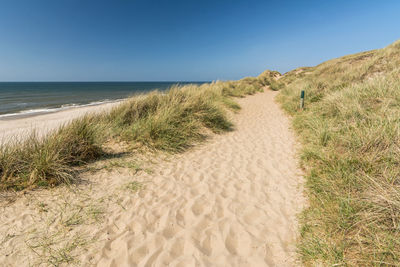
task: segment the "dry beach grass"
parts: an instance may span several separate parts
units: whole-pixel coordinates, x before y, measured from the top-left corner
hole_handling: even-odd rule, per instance
[[[279,98],[285,110],[294,116],[294,126],[302,141],[303,147],[301,154],[302,164],[306,171],[307,189],[311,205],[303,213],[299,251],[305,264],[311,266],[318,264],[325,266],[399,266],[400,262],[400,149],[400,130],[399,126],[400,110],[400,41],[385,48],[343,57],[326,62],[311,68],[301,68],[286,74],[279,80],[283,85]],[[300,89],[306,89],[306,110],[298,112]]]

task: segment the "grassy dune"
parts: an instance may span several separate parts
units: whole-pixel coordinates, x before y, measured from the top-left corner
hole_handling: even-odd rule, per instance
[[[400,41],[383,49],[365,52],[332,60],[311,68],[299,68],[284,75],[279,81],[282,87],[279,99],[284,109],[294,116],[294,126],[302,142],[301,161],[306,173],[306,183],[310,204],[302,215],[301,241],[299,249],[303,262],[309,266],[400,266]],[[305,111],[298,111],[300,89],[306,89]]]
[[[233,97],[241,97],[261,91],[265,85],[269,85],[278,73],[274,72],[266,72],[256,78],[246,78],[238,81],[216,82],[199,86],[191,85],[170,88],[166,93],[155,92],[131,98],[108,113],[83,117],[68,124],[42,138],[33,133],[29,138],[5,144],[0,147],[0,189],[12,189],[19,190],[29,187],[55,185],[62,183],[70,183],[77,175],[77,167],[100,158],[104,156],[104,144],[122,142],[129,145],[131,152],[142,147],[171,152],[179,152],[206,138],[206,130],[218,133],[231,130],[233,126],[227,115],[227,109],[235,110],[240,109],[239,105],[234,101]]]
[[[0,189],[16,189],[70,183],[76,176],[77,167],[105,156],[105,144],[123,142],[133,151],[144,147],[157,151],[180,152],[205,139],[208,132],[220,133],[231,130],[233,126],[227,115],[227,111],[240,109],[234,98],[256,93],[267,85],[273,90],[281,90],[278,99],[286,111],[293,116],[293,123],[302,143],[301,162],[306,174],[306,188],[309,199],[309,207],[302,213],[299,252],[304,264],[310,266],[400,266],[400,41],[385,48],[343,57],[325,62],[315,67],[298,68],[275,80],[279,73],[267,71],[255,78],[249,77],[238,81],[216,82],[200,86],[190,85],[172,88],[164,93],[154,92],[132,98],[107,113],[81,118],[40,139],[34,134],[29,138],[0,146]],[[306,90],[305,110],[299,111],[299,96],[302,89]]]

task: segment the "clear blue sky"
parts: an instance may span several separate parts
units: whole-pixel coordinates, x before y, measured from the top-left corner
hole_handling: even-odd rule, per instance
[[[383,47],[400,38],[400,0],[375,1],[361,0],[304,1],[202,0],[193,1],[187,0],[135,0],[0,0],[0,81],[198,81],[222,79],[236,79],[246,76],[254,76],[267,69],[285,72],[297,67],[314,65],[328,59],[361,51]]]

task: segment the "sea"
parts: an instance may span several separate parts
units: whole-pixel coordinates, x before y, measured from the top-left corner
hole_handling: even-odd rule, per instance
[[[0,82],[0,119],[14,119],[14,118],[31,116],[63,110],[81,106],[91,106],[118,101],[131,96],[156,90],[160,91],[164,91],[174,85],[202,84],[206,82]]]

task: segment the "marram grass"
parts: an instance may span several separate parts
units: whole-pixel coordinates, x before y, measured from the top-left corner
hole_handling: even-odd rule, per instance
[[[279,81],[283,87],[279,96],[279,100],[287,111],[294,116],[294,127],[302,141],[301,163],[306,173],[306,187],[310,205],[303,213],[301,219],[301,237],[298,249],[305,266],[400,266],[400,41],[384,49],[366,52],[329,61],[312,68],[298,69],[284,75]],[[302,89],[306,91],[305,110],[299,111],[299,96]]]
[[[61,127],[56,131],[43,138],[34,133],[26,138],[19,140],[13,140],[7,144],[3,144],[0,148],[0,188],[6,188],[22,189],[30,185],[34,185],[45,186],[71,182],[75,174],[75,170],[71,167],[76,166],[97,158],[102,154],[101,145],[101,140],[97,126],[94,118],[86,116]]]
[[[100,158],[104,155],[104,144],[111,140],[115,142],[124,142],[130,144],[132,151],[141,146],[156,150],[162,150],[170,152],[179,152],[205,139],[205,128],[217,134],[234,128],[227,115],[227,110],[237,110],[241,107],[234,101],[232,97],[241,97],[261,91],[265,85],[269,85],[274,77],[268,71],[256,78],[246,78],[238,81],[216,82],[199,86],[193,85],[188,85],[181,87],[173,87],[165,92],[154,92],[134,97],[119,105],[109,112],[96,115],[90,115],[77,119],[53,132],[41,137],[34,133],[27,138],[16,139],[0,146],[0,190],[11,189],[17,190],[37,186],[51,186],[59,184],[72,182],[76,176],[76,166],[80,166]]]

